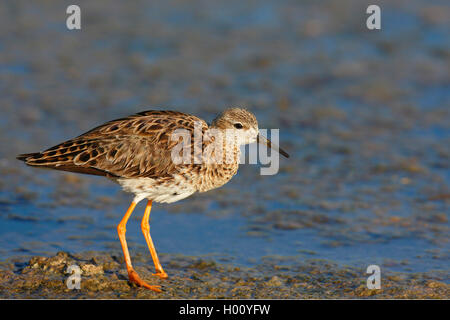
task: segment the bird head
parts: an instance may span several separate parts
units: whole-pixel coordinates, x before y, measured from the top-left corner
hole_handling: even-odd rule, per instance
[[[231,131],[235,136],[239,145],[243,145],[257,142],[270,148],[274,149],[284,156],[288,158],[289,156],[286,152],[274,144],[268,139],[263,136],[259,133],[258,123],[255,116],[252,113],[245,109],[239,108],[229,108],[224,111],[213,120],[210,127],[221,130]]]

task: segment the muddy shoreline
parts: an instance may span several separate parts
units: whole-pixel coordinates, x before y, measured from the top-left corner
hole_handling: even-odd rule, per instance
[[[19,258],[11,259],[0,264],[0,298],[17,298],[34,299],[45,298],[68,299],[114,299],[118,298],[137,299],[313,299],[321,298],[336,299],[441,299],[450,297],[450,286],[442,281],[442,275],[434,274],[434,278],[427,273],[399,273],[391,272],[383,273],[381,290],[371,290],[367,288],[365,275],[362,270],[352,267],[344,267],[322,260],[312,260],[288,264],[280,263],[279,257],[266,257],[262,263],[252,268],[244,268],[226,264],[220,264],[211,259],[178,255],[161,255],[161,260],[167,264],[166,270],[169,274],[169,279],[162,280],[152,275],[151,262],[140,256],[134,258],[136,271],[151,284],[162,285],[163,293],[157,293],[138,287],[128,282],[122,257],[99,252],[89,252],[73,255],[63,251],[51,257],[33,257],[29,259]],[[76,264],[81,270],[80,289],[68,289],[67,283],[69,275],[67,271],[68,266]]]

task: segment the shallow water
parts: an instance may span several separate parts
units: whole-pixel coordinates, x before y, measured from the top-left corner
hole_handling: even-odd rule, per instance
[[[152,214],[152,236],[159,252],[211,257],[238,265],[253,266],[269,255],[298,260],[321,259],[363,269],[375,263],[388,270],[406,272],[444,271],[448,275],[449,256],[450,148],[449,10],[445,1],[382,2],[383,22],[382,31],[370,32],[365,29],[365,2],[341,1],[339,6],[331,2],[259,1],[196,2],[188,6],[180,1],[161,2],[157,4],[137,1],[132,4],[80,1],[86,26],[81,32],[68,32],[64,25],[64,6],[51,1],[38,5],[23,1],[11,1],[0,10],[0,174],[0,254],[5,258],[21,255],[50,255],[61,250],[72,252],[95,250],[121,252],[115,229],[131,198],[120,192],[118,186],[100,178],[31,169],[14,159],[16,154],[37,151],[79,134],[103,122],[147,109],[173,109],[198,115],[208,120],[229,105],[244,105],[255,113],[262,128],[280,128],[280,145],[291,154],[291,159],[280,159],[280,172],[275,176],[260,176],[257,166],[243,164],[238,175],[224,187],[171,205],[155,205]],[[148,250],[139,229],[139,218],[144,211],[141,204],[129,224],[127,235],[132,254]]]

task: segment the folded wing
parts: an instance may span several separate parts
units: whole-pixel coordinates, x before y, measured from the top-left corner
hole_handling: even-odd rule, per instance
[[[200,123],[204,132],[208,128],[207,124],[202,120],[194,116],[174,111],[156,111],[150,110],[124,118],[111,121],[93,129],[78,137],[59,144],[42,152],[19,155],[17,158],[32,166],[82,173],[114,177],[132,178],[139,177],[162,178],[171,175],[176,172],[176,165],[172,163],[171,156],[172,148],[179,142],[171,140],[171,134],[176,129],[186,129],[193,132],[196,121]]]

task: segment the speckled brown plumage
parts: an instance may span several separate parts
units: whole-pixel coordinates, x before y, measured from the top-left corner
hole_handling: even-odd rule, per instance
[[[24,161],[29,165],[89,174],[101,175],[111,177],[134,178],[138,177],[157,178],[168,177],[176,171],[175,165],[171,161],[170,153],[172,147],[176,145],[177,141],[169,141],[172,130],[182,128],[193,131],[195,120],[202,124],[202,130],[206,130],[209,126],[204,121],[194,116],[174,111],[146,111],[128,117],[110,121],[87,132],[73,139],[63,142],[42,152],[21,155],[17,158]]]
[[[258,124],[254,115],[243,109],[232,108],[226,110],[212,121],[211,127],[203,120],[195,116],[175,111],[159,111],[151,110],[108,122],[93,129],[73,139],[61,143],[42,152],[18,155],[18,159],[25,161],[27,165],[66,171],[104,176],[108,177],[121,184],[125,190],[151,199],[153,193],[167,192],[169,186],[189,185],[189,193],[185,188],[180,191],[187,196],[197,191],[204,192],[221,186],[230,180],[237,171],[239,159],[239,145],[225,147],[224,152],[233,153],[233,162],[220,164],[210,163],[197,164],[194,160],[197,156],[205,162],[202,154],[195,154],[194,139],[194,127],[200,128],[203,136],[209,128],[221,130],[233,129],[234,123],[238,122],[242,127],[239,132],[249,132],[256,137],[258,128]],[[191,153],[192,164],[174,164],[171,157],[172,150],[179,141],[171,139],[172,132],[178,129],[185,129],[191,133]],[[182,198],[176,190],[171,193],[177,197],[169,200],[155,197],[156,201],[171,202]],[[200,151],[202,152],[214,139],[203,139]],[[161,186],[161,192],[155,189]]]
[[[159,292],[160,286],[150,285],[141,279],[132,266],[125,237],[126,224],[137,203],[145,198],[149,200],[142,220],[141,227],[154,262],[157,276],[167,278],[158,258],[150,235],[148,222],[153,201],[160,202],[174,202],[187,197],[196,192],[204,192],[221,186],[230,180],[237,172],[240,158],[240,145],[259,141],[271,147],[270,141],[258,135],[258,124],[254,115],[244,109],[232,108],[226,110],[213,120],[210,127],[202,120],[194,116],[174,111],[147,111],[105,123],[75,138],[38,153],[23,154],[16,157],[30,166],[105,176],[119,183],[125,191],[133,193],[135,197],[124,217],[117,228],[124,255],[130,281],[144,287]],[[175,139],[173,133],[179,129],[183,129],[187,136],[187,141]],[[178,151],[187,156],[188,162],[175,162]],[[184,154],[179,146],[189,146],[191,150]],[[280,149],[281,154],[288,155]],[[222,161],[208,161],[218,159]]]

